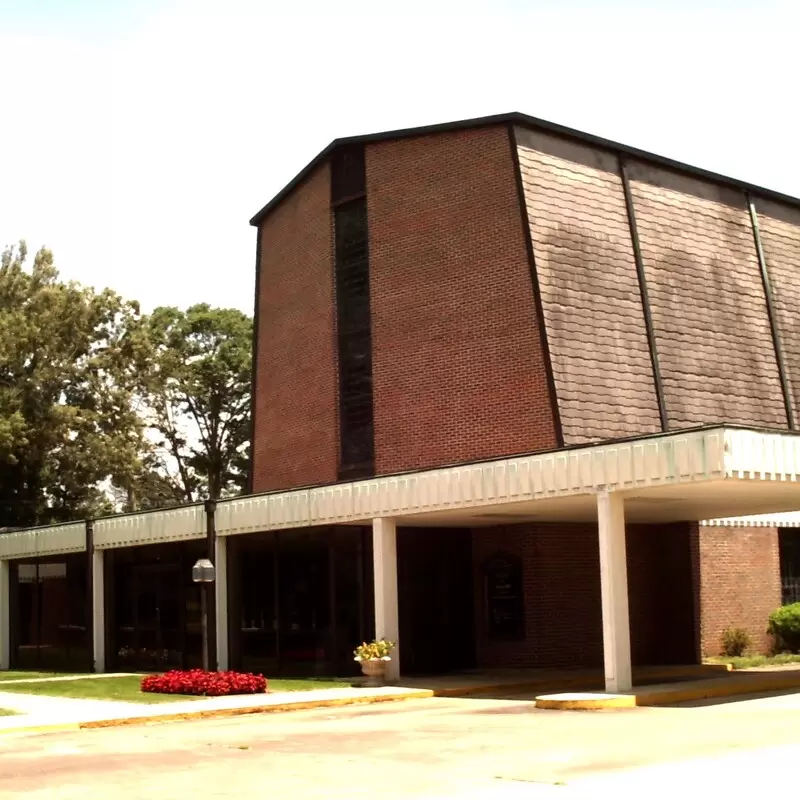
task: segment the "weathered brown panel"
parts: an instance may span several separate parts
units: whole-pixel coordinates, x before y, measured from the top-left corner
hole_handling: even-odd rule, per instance
[[[651,361],[623,191],[615,156],[530,131],[518,131],[519,157],[565,444],[654,433],[661,429]]]
[[[504,126],[371,144],[366,149],[370,256],[376,468],[378,474],[553,448],[557,442],[515,180],[514,168],[507,130]]]
[[[756,200],[763,249],[769,273],[773,297],[773,306],[781,342],[790,397],[796,420],[800,423],[800,312],[800,230],[800,210]]]
[[[631,166],[631,182],[670,426],[677,429],[718,422],[786,428],[787,422],[764,293],[750,221],[743,194],[640,164]]]
[[[255,429],[253,446],[253,488],[254,492],[336,481],[338,453],[336,401],[337,393],[330,201],[329,167],[325,165],[314,173],[273,211],[260,227],[261,250],[255,406]]]

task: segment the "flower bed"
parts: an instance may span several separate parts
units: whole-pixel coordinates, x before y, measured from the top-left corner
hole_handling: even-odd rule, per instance
[[[214,696],[264,693],[267,689],[267,680],[262,676],[248,673],[228,672],[208,672],[198,669],[184,671],[178,670],[170,671],[160,675],[147,676],[141,680],[141,691],[153,693]]]

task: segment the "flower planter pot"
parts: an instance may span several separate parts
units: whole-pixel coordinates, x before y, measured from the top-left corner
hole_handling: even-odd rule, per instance
[[[387,666],[389,662],[384,660],[363,660],[360,662],[362,671],[366,678],[365,685],[373,687],[383,686],[385,683],[385,677]]]

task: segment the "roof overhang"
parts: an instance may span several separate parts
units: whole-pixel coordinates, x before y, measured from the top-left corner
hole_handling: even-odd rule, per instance
[[[746,515],[789,512],[800,509],[800,435],[728,427],[715,427],[402,474],[351,482],[228,499],[217,503],[216,534],[223,536],[334,525],[363,525],[378,517],[393,517],[402,525],[427,527],[499,525],[535,521],[587,521],[596,519],[596,497],[599,492],[614,491],[624,494],[627,521],[644,523],[740,517]],[[94,523],[94,543],[99,549],[203,538],[205,521],[202,506],[195,505],[101,519]],[[0,536],[0,558],[14,558],[84,550],[86,537],[83,522],[21,531]]]

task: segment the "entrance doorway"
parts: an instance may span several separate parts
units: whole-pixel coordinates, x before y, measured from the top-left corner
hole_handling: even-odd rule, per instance
[[[445,529],[399,528],[397,537],[399,622],[401,642],[401,674],[439,674],[475,668],[476,664],[475,634],[474,585],[472,561],[472,532],[467,529]]]
[[[175,668],[190,668],[202,666],[202,625],[199,588],[191,582],[191,567],[201,550],[193,545],[160,545],[109,551],[106,577],[110,579],[108,591],[113,598],[114,615],[107,632],[109,644],[109,661],[115,669],[130,671],[158,671]]]
[[[229,542],[230,638],[231,663],[238,668],[274,676],[350,675],[358,672],[352,653],[355,646],[371,636],[374,629],[371,584],[371,533],[368,529],[354,528],[313,529],[309,531],[260,533],[245,537],[231,537]]]

